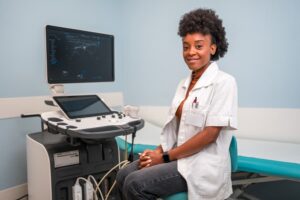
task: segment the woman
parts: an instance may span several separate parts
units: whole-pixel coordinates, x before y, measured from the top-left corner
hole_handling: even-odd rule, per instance
[[[228,45],[225,35],[225,30],[220,19],[212,9],[197,9],[184,15],[180,21],[178,33],[182,38],[184,61],[193,73],[179,84],[170,110],[168,119],[162,131],[161,138],[161,144],[155,151],[147,150],[141,154],[139,159],[120,171],[117,176],[117,183],[123,199],[130,200],[154,199],[187,190],[189,200],[224,200],[232,194],[229,147],[232,136],[232,130],[237,128],[237,89],[235,79],[226,73],[219,70],[216,61],[226,53]]]

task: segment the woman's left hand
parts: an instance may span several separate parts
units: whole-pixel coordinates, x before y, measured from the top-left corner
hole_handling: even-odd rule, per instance
[[[147,154],[150,158],[152,162],[150,163],[150,167],[151,166],[163,163],[164,162],[162,157],[162,153],[161,153],[157,151],[151,151],[153,152],[148,152]]]
[[[141,156],[140,160],[142,160],[141,164],[141,168],[148,167],[163,163],[162,155],[163,154],[158,151],[146,151],[148,152],[144,152]],[[145,163],[147,165],[142,165]],[[147,158],[148,159],[143,159],[143,158]]]

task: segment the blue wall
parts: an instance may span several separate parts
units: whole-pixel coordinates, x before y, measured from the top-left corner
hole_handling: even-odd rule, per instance
[[[4,1],[0,0],[0,57],[0,98],[10,97],[50,95],[46,81],[45,32],[44,27],[48,24],[111,34],[115,34],[116,74],[116,83],[101,83],[71,84],[66,86],[66,93],[124,91],[125,99],[127,104],[149,105],[169,105],[179,80],[187,76],[189,72],[183,61],[181,54],[181,40],[177,33],[178,23],[182,15],[188,11],[200,7],[214,8],[223,20],[226,27],[229,43],[229,51],[225,57],[219,61],[220,68],[236,77],[239,89],[239,103],[241,107],[257,107],[300,108],[300,80],[297,76],[300,72],[298,51],[300,47],[299,35],[300,31],[299,12],[300,2],[296,0],[283,1],[233,0],[224,1],[210,0],[153,0],[149,1],[131,0],[105,0],[29,0],[25,1],[19,0]],[[26,182],[25,135],[30,132],[39,131],[39,124],[37,120],[5,119],[0,121],[1,134],[0,147],[0,190]]]
[[[65,90],[71,92],[91,92],[114,91],[119,91],[121,87],[123,68],[118,67],[121,62],[120,47],[122,44],[122,33],[119,27],[120,7],[118,3],[114,1],[96,0],[65,0],[61,1],[37,0],[29,0],[25,1],[19,0],[14,0],[10,1],[0,0],[0,22],[1,26],[0,37],[1,44],[0,49],[1,60],[0,61],[2,71],[0,74],[0,83],[6,87],[1,87],[0,97],[12,97],[42,95],[48,95],[49,91],[46,79],[45,26],[49,24],[59,26],[111,34],[115,35],[115,39],[116,47],[115,51],[116,55],[116,82],[112,83],[105,83],[67,84]]]
[[[0,120],[1,135],[0,148],[0,190],[6,188],[21,184],[27,182],[26,177],[26,134],[29,133],[37,132],[41,130],[40,125],[40,119],[22,119],[18,118],[13,120],[10,119]]]
[[[179,80],[189,73],[181,55],[181,40],[177,33],[178,23],[182,15],[188,11],[200,7],[213,8],[223,20],[226,29],[229,42],[229,50],[225,57],[219,61],[220,68],[236,77],[239,90],[239,106],[244,107],[300,108],[300,94],[299,90],[300,82],[299,76],[300,70],[300,58],[298,54],[300,46],[300,40],[298,36],[300,32],[299,10],[300,6],[300,1],[293,0],[285,1],[274,1],[270,0],[260,1],[256,0],[242,1],[237,0],[221,1],[214,0],[200,1],[179,1],[167,0],[161,1],[157,0],[147,1],[131,0],[126,5],[126,15],[125,20],[128,28],[123,31],[126,36],[126,52],[128,56],[125,63],[126,69],[130,74],[126,80],[126,102],[132,104],[169,105]]]
[[[60,1],[56,0],[26,0],[28,1],[16,0],[8,1],[4,0],[0,0],[0,53],[1,57],[0,62],[0,98],[11,97],[30,96],[49,95],[50,93],[46,79],[45,27],[47,24],[91,31],[111,34],[115,35],[116,75],[116,82],[112,83],[100,83],[70,84],[65,87],[66,93],[96,93],[108,91],[121,91],[123,87],[123,76],[124,68],[122,65],[122,54],[121,47],[124,40],[120,26],[120,17],[122,14],[121,6],[115,1],[93,0],[64,0]],[[23,120],[17,118],[0,120],[0,133],[1,137],[0,144],[0,190],[24,183],[26,182],[26,153],[25,138],[26,134],[40,130],[40,125],[38,120]]]

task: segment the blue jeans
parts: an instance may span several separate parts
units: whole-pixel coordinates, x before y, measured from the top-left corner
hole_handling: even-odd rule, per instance
[[[116,178],[117,182],[117,188],[120,194],[121,200],[155,200],[160,197],[164,197],[175,193],[187,191],[187,185],[185,180],[177,170],[177,160],[169,163],[165,163],[142,169],[138,169],[138,160],[131,163],[124,168],[119,171]]]

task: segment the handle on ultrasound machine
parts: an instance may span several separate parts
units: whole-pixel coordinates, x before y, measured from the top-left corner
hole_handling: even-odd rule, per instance
[[[133,133],[142,128],[143,128],[144,124],[144,120],[141,119],[141,120],[128,123],[127,125],[113,126],[109,126],[93,128],[80,130],[74,130],[70,129],[64,130],[63,129],[59,131],[64,132],[68,135],[72,137],[75,137],[89,139],[101,139],[113,137],[121,135],[125,135]]]
[[[43,121],[40,114],[21,114],[20,117],[23,118],[29,118],[36,117],[40,118],[41,122],[41,130],[44,131],[45,129]]]
[[[80,130],[72,130],[70,129],[67,131],[69,135],[71,135],[75,137],[78,137],[88,139],[100,139],[109,138],[124,134],[124,130],[122,127],[118,126],[105,126],[107,127],[102,127],[92,128]]]
[[[129,124],[129,126],[133,127],[137,130],[139,130],[144,127],[144,120],[142,119],[138,120],[140,121],[135,121],[127,123]]]

